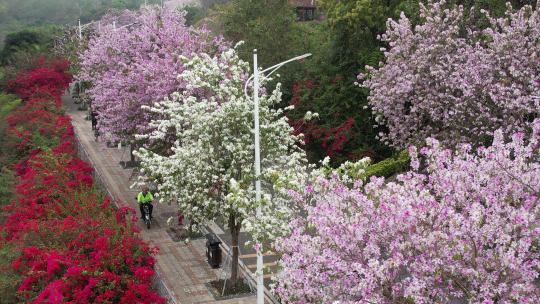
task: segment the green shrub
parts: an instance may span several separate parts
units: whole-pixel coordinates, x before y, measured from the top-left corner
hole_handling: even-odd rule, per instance
[[[0,303],[18,303],[16,294],[17,288],[21,282],[21,277],[16,274],[12,269],[11,264],[18,255],[18,251],[13,245],[5,244],[0,244]],[[0,207],[2,207],[10,202],[13,197],[16,179],[13,172],[0,164],[0,197],[2,197],[2,202],[0,202]],[[3,225],[5,219],[0,210],[0,225]]]
[[[20,105],[21,101],[18,97],[12,94],[8,94],[0,92],[0,157],[0,171],[5,166],[9,167],[17,160],[17,156],[14,150],[10,148],[13,143],[12,138],[6,135],[6,131],[7,125],[5,119],[6,116],[11,112],[19,105]],[[0,177],[0,183],[3,183],[2,177]],[[1,171],[0,174],[3,174],[3,171]],[[4,185],[0,185],[1,188]]]
[[[0,197],[2,197],[2,202],[0,202],[0,206],[9,203],[13,195],[15,181],[15,177],[12,171],[4,167],[5,168],[0,168]]]
[[[367,157],[364,158],[355,162],[346,161],[336,168],[331,166],[330,161],[328,157],[323,160],[319,169],[322,174],[328,178],[335,174],[336,174],[346,183],[352,185],[355,181],[360,180],[367,181],[372,176],[376,176],[388,178],[408,170],[410,165],[410,158],[407,150],[404,150],[392,157],[371,165],[371,159]]]
[[[6,80],[6,72],[4,67],[0,66],[0,89],[1,89],[5,86]]]
[[[17,287],[21,284],[22,278],[13,271],[11,264],[18,256],[19,252],[14,245],[8,244],[3,244],[0,248],[0,303],[10,304],[11,303],[20,303],[20,299],[17,298]]]
[[[9,156],[14,153],[8,149],[9,144],[6,140],[5,131],[6,128],[5,117],[8,114],[19,105],[21,101],[15,95],[0,93],[0,136],[2,139],[0,142],[0,197],[2,197],[2,202],[0,202],[0,207],[10,202],[13,196],[16,179],[13,172],[7,168],[11,163]],[[19,303],[16,295],[17,287],[21,282],[21,277],[16,274],[12,269],[11,264],[17,256],[17,250],[11,245],[4,244],[0,246],[0,303]],[[4,216],[0,213],[0,225],[4,220]]]
[[[186,13],[186,25],[191,26],[195,25],[196,24],[205,17],[207,13],[205,9],[199,6],[193,5],[189,5],[182,8]]]
[[[0,119],[3,119],[2,120],[13,110],[21,103],[21,101],[17,96],[12,94],[0,93]]]
[[[394,156],[381,161],[372,165],[368,166],[365,170],[361,175],[361,179],[368,180],[372,176],[378,176],[387,178],[399,173],[403,172],[409,169],[410,161],[410,157],[407,150],[403,150],[398,154]]]

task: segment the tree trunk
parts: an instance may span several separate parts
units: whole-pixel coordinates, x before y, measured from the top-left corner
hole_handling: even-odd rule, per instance
[[[130,165],[133,166],[135,165],[135,157],[133,153],[135,149],[135,143],[131,143],[130,146]]]
[[[239,242],[239,235],[241,227],[241,222],[234,215],[230,215],[229,220],[229,226],[231,237],[232,254],[231,261],[231,272],[230,283],[232,287],[237,283],[238,279],[239,254],[238,244]]]

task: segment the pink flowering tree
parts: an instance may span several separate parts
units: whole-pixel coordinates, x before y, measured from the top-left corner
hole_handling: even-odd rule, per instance
[[[540,110],[540,21],[539,10],[527,5],[515,12],[510,7],[503,18],[497,19],[482,11],[489,26],[477,29],[472,21],[480,18],[465,13],[462,6],[451,6],[443,1],[420,6],[423,23],[416,26],[402,13],[400,20],[388,20],[386,33],[380,39],[389,45],[385,53],[385,63],[376,68],[368,68],[368,75],[360,75],[359,79],[367,78],[361,85],[370,89],[369,103],[377,117],[377,122],[388,127],[388,132],[379,134],[382,140],[395,147],[403,147],[410,143],[421,143],[425,137],[435,137],[445,144],[454,145],[461,142],[490,142],[495,130],[503,128],[506,134],[525,130],[534,117],[538,117]]]
[[[180,57],[189,57],[198,52],[212,53],[221,49],[224,44],[220,38],[213,37],[206,29],[195,29],[185,25],[184,14],[175,10],[161,9],[157,7],[148,7],[136,12],[125,12],[117,16],[105,16],[102,21],[98,35],[89,42],[88,48],[81,56],[81,71],[78,76],[79,80],[92,82],[92,87],[87,91],[92,99],[93,106],[98,111],[98,126],[100,131],[110,134],[114,140],[130,142],[134,140],[134,134],[145,134],[148,130],[148,125],[151,119],[151,113],[142,109],[143,104],[149,106],[176,91],[182,91],[185,87],[186,83],[176,77],[184,70],[184,64]]]
[[[465,143],[455,152],[443,148],[437,140],[427,139],[427,146],[418,151],[411,147],[412,170],[397,177],[395,181],[387,182],[382,178],[373,178],[364,186],[360,181],[351,187],[345,185],[339,178],[323,179],[306,188],[304,193],[291,193],[305,209],[305,214],[291,223],[292,234],[277,241],[277,250],[282,253],[281,263],[282,268],[275,291],[284,303],[540,303],[540,173],[540,120],[535,121],[531,138],[517,132],[506,141],[501,130],[495,132],[491,147],[475,149]]]

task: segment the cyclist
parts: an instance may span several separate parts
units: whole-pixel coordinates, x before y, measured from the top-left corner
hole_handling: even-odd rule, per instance
[[[153,204],[152,206],[153,196],[151,192],[150,192],[148,187],[144,186],[142,189],[142,193],[141,191],[137,196],[137,201],[139,204],[139,206],[141,214],[141,219],[144,220],[144,210],[143,208],[146,203],[149,206],[150,218],[152,218]]]

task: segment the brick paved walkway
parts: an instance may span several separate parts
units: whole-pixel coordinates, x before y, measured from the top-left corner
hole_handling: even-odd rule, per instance
[[[214,280],[219,276],[220,270],[211,269],[206,261],[205,252],[205,239],[199,239],[193,240],[187,244],[183,242],[175,242],[167,231],[166,220],[176,214],[175,207],[164,204],[156,204],[153,211],[155,220],[151,229],[147,230],[140,220],[141,237],[153,245],[157,246],[161,249],[157,257],[156,269],[160,275],[163,284],[162,288],[167,290],[172,297],[171,302],[180,304],[189,303],[220,303],[224,304],[241,303],[256,303],[255,296],[251,296],[220,301],[216,301],[206,287],[204,283]],[[78,111],[70,97],[64,95],[64,102],[67,114],[71,116],[74,129],[80,144],[86,152],[88,160],[94,167],[111,195],[117,202],[119,206],[137,207],[134,197],[138,191],[130,189],[132,169],[123,169],[120,165],[120,161],[129,161],[129,153],[127,149],[109,148],[101,141],[95,143],[90,122],[85,120],[86,112]]]

